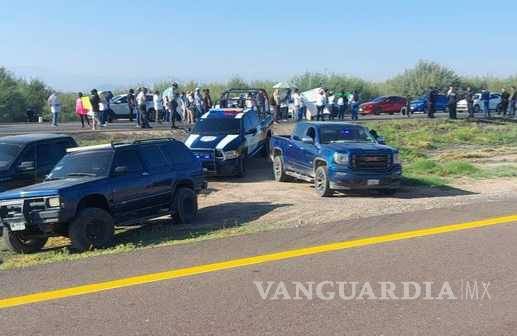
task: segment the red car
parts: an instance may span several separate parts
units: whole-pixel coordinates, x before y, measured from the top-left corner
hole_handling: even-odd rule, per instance
[[[359,110],[362,115],[371,114],[377,115],[381,113],[390,113],[388,114],[400,113],[403,108],[406,109],[407,99],[399,96],[381,96],[376,98],[371,101],[361,104]]]

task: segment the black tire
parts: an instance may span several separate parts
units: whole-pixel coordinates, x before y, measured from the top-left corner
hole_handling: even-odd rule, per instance
[[[198,202],[196,193],[192,189],[184,187],[180,187],[176,192],[173,201],[173,214],[172,216],[175,224],[188,224],[192,223],[197,214],[198,210]]]
[[[273,170],[275,181],[280,182],[288,182],[292,180],[292,178],[285,173],[285,170],[282,157],[281,155],[275,155],[273,159]]]
[[[114,222],[112,217],[106,210],[98,208],[85,208],[80,211],[75,219],[69,226],[69,236],[71,240],[71,250],[75,252],[83,252],[91,249],[92,248],[104,248],[108,247],[112,244],[114,236]]]
[[[333,193],[329,185],[327,166],[320,166],[316,168],[314,181],[315,187],[315,189],[320,196],[321,197],[328,197],[332,195]]]
[[[11,251],[20,254],[28,254],[37,252],[41,250],[47,242],[48,238],[24,238],[23,233],[17,232],[13,232],[4,226],[3,231],[3,236],[4,242],[7,248]]]
[[[239,160],[239,165],[237,169],[236,174],[235,176],[240,178],[245,177],[246,173],[246,164],[245,159],[243,155],[241,155],[238,160]]]
[[[474,108],[474,113],[480,113],[481,111],[480,105],[475,105]]]
[[[382,112],[383,111],[379,108],[375,108],[373,112],[374,115],[380,115]]]

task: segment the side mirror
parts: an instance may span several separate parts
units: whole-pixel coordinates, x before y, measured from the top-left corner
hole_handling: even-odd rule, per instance
[[[119,166],[115,168],[113,173],[114,173],[115,176],[122,176],[127,174],[128,172],[128,168],[125,166]]]
[[[314,139],[310,137],[303,137],[302,140],[303,143],[308,144],[312,144],[313,146],[314,142]]]
[[[35,170],[35,162],[33,161],[23,161],[25,162],[21,162],[18,167],[18,170],[23,171],[30,171]]]
[[[385,139],[384,137],[379,137],[376,139],[379,144],[384,145],[386,144]]]

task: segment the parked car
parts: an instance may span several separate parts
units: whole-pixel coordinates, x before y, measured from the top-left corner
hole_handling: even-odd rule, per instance
[[[490,95],[489,105],[489,109],[495,111],[500,111],[501,107],[501,94],[497,92],[491,92]],[[483,103],[481,100],[481,93],[477,93],[473,95],[473,107],[475,113],[480,113],[483,109]],[[467,103],[465,99],[458,101],[457,110],[460,112],[467,112]]]
[[[405,109],[407,102],[406,98],[398,96],[381,96],[360,105],[359,112],[364,115],[369,114],[373,114],[378,115],[382,113],[387,113],[391,114],[398,113],[402,112],[402,109]]]
[[[130,111],[129,110],[127,98],[128,94],[122,94],[124,95],[119,95],[112,98],[110,105],[111,110],[108,115],[108,121],[111,122],[118,119],[128,119]],[[149,120],[154,122],[155,111],[153,101],[153,95],[149,94],[146,97],[146,107],[148,112]],[[132,113],[134,113],[133,118],[136,118],[136,110]]]
[[[313,182],[319,195],[323,197],[330,196],[336,190],[367,190],[374,189],[386,194],[394,194],[400,186],[402,172],[399,151],[384,144],[384,140],[375,133],[360,125],[343,123],[327,122],[298,122],[291,136],[272,136],[272,149],[273,169],[275,180],[281,182],[297,179]]]
[[[130,143],[71,148],[42,183],[5,192],[0,194],[0,216],[3,236],[7,247],[16,253],[29,253],[39,251],[51,236],[66,236],[71,239],[72,249],[76,251],[84,251],[92,248],[102,248],[110,245],[114,236],[114,227],[141,224],[147,219],[171,214],[176,223],[190,223],[197,214],[197,193],[207,186],[200,163],[183,143],[170,139],[138,140]]]
[[[410,109],[412,113],[423,113],[427,112],[428,106],[428,97],[425,95],[410,101]],[[446,112],[448,108],[448,97],[442,94],[436,95],[435,110],[437,112]]]
[[[29,134],[25,135],[6,136],[0,138],[0,192],[40,182],[46,177],[54,167],[57,162],[65,155],[68,148],[77,146],[76,142],[71,136],[56,134]]]
[[[270,114],[260,114],[254,109],[228,108],[221,109],[217,108],[209,111],[199,119],[185,143],[201,161],[207,175],[218,176],[232,175],[241,177],[245,175],[245,167],[247,159],[259,154],[269,157],[269,145],[272,134],[272,118]]]

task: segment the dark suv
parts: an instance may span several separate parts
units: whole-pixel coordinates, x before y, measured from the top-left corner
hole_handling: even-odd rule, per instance
[[[81,252],[93,248],[101,248],[110,245],[114,236],[114,227],[141,224],[148,219],[170,214],[176,223],[190,223],[197,214],[197,195],[206,185],[201,164],[183,143],[170,139],[153,139],[128,143],[72,148],[55,167],[44,182],[0,194],[0,215],[4,238],[7,246],[13,251],[19,253],[28,253],[40,250],[50,236],[68,236],[71,240],[73,250]]]
[[[65,155],[68,148],[77,146],[76,141],[71,137],[66,135],[52,134],[29,134],[25,135],[8,136],[0,138],[0,192],[7,190],[21,187],[43,181],[50,172],[58,161]]]

